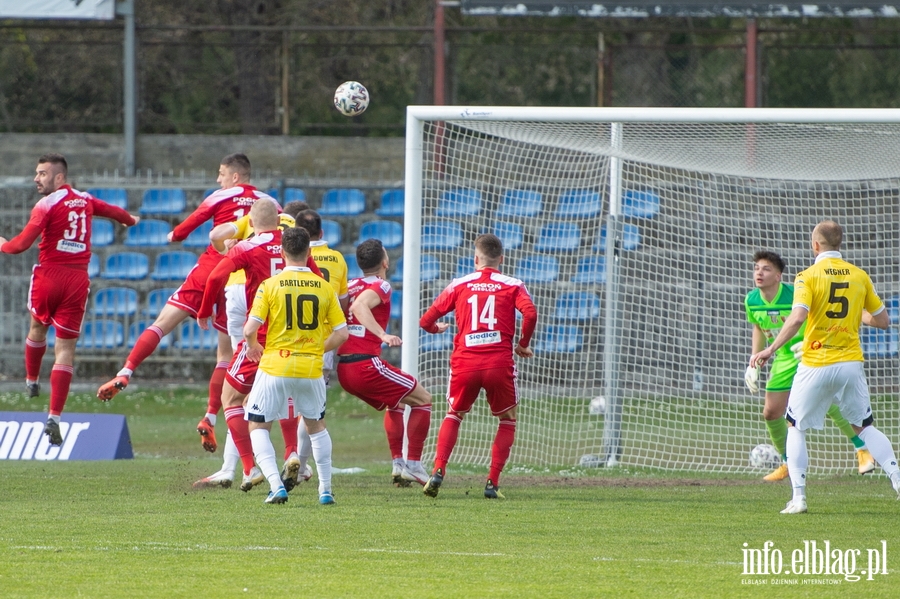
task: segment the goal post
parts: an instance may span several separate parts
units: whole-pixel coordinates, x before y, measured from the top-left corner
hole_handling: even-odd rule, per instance
[[[751,327],[744,313],[743,298],[752,288],[752,254],[761,249],[776,251],[786,260],[785,283],[813,261],[808,238],[816,222],[832,217],[845,227],[844,256],[870,273],[893,318],[889,332],[862,327],[861,336],[877,425],[896,443],[900,443],[900,422],[897,324],[900,296],[900,110],[867,109],[528,108],[411,106],[407,110],[401,367],[416,375],[436,400],[426,452],[431,451],[444,413],[452,329],[439,336],[419,331],[418,318],[450,280],[472,270],[473,240],[478,233],[495,231],[504,243],[503,272],[524,280],[540,313],[531,360],[517,360],[521,410],[510,464],[524,468],[626,465],[678,470],[750,472],[749,452],[755,445],[769,442],[762,416],[762,393],[753,396],[744,386],[743,375],[750,352]],[[453,462],[487,466],[497,423],[480,401],[461,427]],[[810,434],[811,471],[823,473],[849,472],[854,462],[853,444],[829,421],[824,431]]]

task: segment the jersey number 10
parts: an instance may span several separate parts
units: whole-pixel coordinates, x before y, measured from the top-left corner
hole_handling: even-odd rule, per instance
[[[296,325],[299,330],[313,330],[318,328],[319,324],[318,314],[319,310],[319,298],[314,295],[299,295],[296,299],[296,314],[297,320]],[[292,294],[285,294],[286,329],[291,331],[294,327],[294,304]],[[310,322],[304,322],[304,305],[309,303],[312,318]]]

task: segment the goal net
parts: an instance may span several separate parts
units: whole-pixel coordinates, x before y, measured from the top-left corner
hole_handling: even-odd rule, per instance
[[[749,453],[756,444],[770,443],[762,417],[763,393],[751,394],[742,381],[752,347],[742,299],[754,287],[752,254],[761,248],[779,253],[786,261],[785,283],[811,263],[810,234],[817,221],[830,217],[845,227],[844,257],[869,272],[895,323],[888,332],[862,327],[861,334],[876,423],[900,449],[900,423],[897,319],[900,308],[900,112],[884,110],[578,109],[412,107],[408,108],[403,296],[403,363],[435,397],[431,433],[425,450],[432,450],[444,412],[452,332],[434,336],[418,330],[418,318],[451,279],[473,270],[473,238],[483,232],[495,232],[505,244],[502,271],[524,280],[540,313],[531,360],[518,359],[520,410],[510,467],[571,467],[621,464],[675,470],[750,472]],[[463,423],[452,459],[456,464],[488,465],[497,422],[481,400]],[[855,447],[827,420],[825,429],[808,435],[812,472],[855,472]]]

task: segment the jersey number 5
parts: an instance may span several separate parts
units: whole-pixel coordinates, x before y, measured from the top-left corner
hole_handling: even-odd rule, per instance
[[[299,295],[296,299],[297,328],[300,330],[313,330],[319,327],[319,323],[318,315],[319,309],[319,298],[314,295]],[[292,330],[294,327],[294,306],[292,294],[285,294],[286,330]],[[310,303],[312,317],[310,322],[304,322],[304,304]]]
[[[480,325],[485,325],[488,330],[494,330],[497,320],[495,317],[495,295],[488,295],[482,309],[479,314],[478,303],[478,295],[472,295],[467,301],[471,306],[472,311],[471,316],[471,331],[477,331]]]
[[[838,290],[843,290],[849,288],[850,284],[849,282],[832,282],[830,285],[830,290],[828,303],[840,306],[840,309],[836,311],[832,310],[826,311],[825,314],[828,318],[837,319],[843,319],[848,315],[849,309],[849,302],[847,298],[842,296],[837,295]]]

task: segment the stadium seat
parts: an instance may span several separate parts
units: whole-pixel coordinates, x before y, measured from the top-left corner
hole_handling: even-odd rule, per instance
[[[327,243],[330,248],[333,248],[341,243],[343,239],[343,233],[341,224],[338,221],[324,219],[321,221],[323,234],[323,240]]]
[[[109,204],[114,205],[126,210],[128,209],[127,191],[123,188],[93,188],[87,190],[87,193]]]
[[[660,207],[660,197],[655,191],[649,190],[624,190],[622,198],[622,212],[623,216],[631,218],[643,218],[650,219],[655,217],[659,213]]]
[[[454,249],[463,243],[463,232],[461,227],[458,223],[445,221],[443,222],[434,222],[423,225],[420,240],[420,246],[422,250],[437,250]]]
[[[500,221],[496,221],[492,227],[491,232],[501,240],[504,250],[511,250],[519,248],[523,244],[524,236],[522,226],[518,224]]]
[[[368,221],[362,225],[360,229],[359,237],[354,245],[359,245],[361,242],[371,238],[379,239],[387,250],[402,246],[403,240],[403,228],[398,222],[387,220]]]
[[[583,292],[569,292],[561,295],[556,299],[554,311],[553,315],[555,319],[566,321],[582,321],[596,319],[600,317],[600,301],[597,295],[593,293]]]
[[[576,268],[576,272],[572,279],[572,283],[601,284],[605,284],[606,280],[606,264],[605,257],[600,255],[591,255],[579,258]]]
[[[142,314],[146,316],[155,318],[160,312],[167,301],[176,290],[176,288],[159,288],[149,291],[147,298],[146,307],[142,310]]]
[[[598,192],[588,189],[574,189],[563,192],[559,197],[559,202],[555,214],[557,217],[568,218],[589,218],[598,216],[601,211],[601,198]]]
[[[95,219],[92,221],[91,240],[91,247],[99,247],[111,245],[115,239],[114,226],[111,221],[103,219]]]
[[[437,351],[448,350],[452,348],[454,334],[451,329],[442,333],[432,334],[421,331],[419,338],[419,354],[431,351]]]
[[[557,280],[559,273],[559,263],[556,257],[543,255],[529,255],[520,259],[514,270],[514,276],[526,283],[549,283]]]
[[[421,256],[419,277],[422,283],[433,281],[441,278],[441,264],[439,258],[433,255],[427,254],[422,254]],[[401,257],[397,262],[393,273],[390,277],[391,283],[402,283],[403,279],[403,258]]]
[[[622,250],[627,251],[633,251],[638,249],[641,241],[640,236],[640,231],[637,225],[626,223],[623,227],[623,231]],[[606,246],[606,241],[607,229],[605,223],[601,229],[600,237],[594,247],[594,251],[599,252],[605,252]]]
[[[217,188],[206,189],[203,195],[204,199],[208,197],[220,189]]]
[[[94,303],[91,313],[96,316],[130,316],[136,314],[138,302],[138,294],[136,290],[130,288],[120,287],[110,287],[98,291],[94,296]]]
[[[455,270],[454,278],[459,278],[472,273],[475,271],[474,261],[473,256],[469,255],[458,258],[456,272]]]
[[[402,316],[402,296],[403,298],[402,290],[393,290],[391,295],[390,318],[393,319],[400,319]]]
[[[544,328],[538,337],[535,343],[535,349],[544,352],[570,353],[580,351],[583,344],[583,333],[579,327],[572,325],[552,325]]]
[[[497,214],[500,216],[523,217],[533,217],[539,215],[543,209],[542,193],[532,190],[507,190],[503,196]]]
[[[213,228],[211,220],[206,221],[188,235],[188,236],[182,243],[182,247],[188,247],[205,248],[210,245],[209,234]]]
[[[101,319],[101,320],[86,321],[83,326],[81,334],[75,346],[79,349],[113,349],[122,347],[124,343],[124,328],[121,322]]]
[[[178,330],[179,333],[173,345],[178,349],[209,350],[218,348],[218,332],[213,328],[204,331],[193,319],[182,323]]]
[[[181,189],[176,188],[174,189],[149,189],[144,192],[141,206],[139,210],[139,214],[180,214],[186,210],[186,199],[185,192]]]
[[[306,202],[306,195],[303,189],[293,187],[289,187],[284,189],[284,199],[280,202],[282,206],[294,201]],[[273,196],[277,201],[280,198]]]
[[[341,189],[330,189],[325,192],[322,199],[322,205],[318,211],[321,216],[355,216],[365,212],[366,206],[365,195],[360,189],[349,189],[343,188]]]
[[[126,343],[128,349],[132,349],[140,335],[152,322],[150,321],[139,321],[129,325]],[[159,350],[165,350],[170,347],[172,340],[172,333],[164,336],[160,341],[158,347]]]
[[[157,255],[153,272],[150,279],[157,280],[183,280],[194,266],[197,264],[197,255],[186,251],[174,251],[170,252],[164,252]]]
[[[897,324],[900,320],[900,296],[892,296],[883,300],[888,312],[891,324]]]
[[[860,328],[860,342],[866,359],[894,357],[898,355],[898,346],[900,346],[900,337],[896,328],[891,328],[887,330],[881,330],[866,326]]]
[[[581,241],[581,232],[580,227],[577,223],[558,222],[555,222],[544,225],[541,229],[535,244],[535,251],[546,252],[570,252],[578,249]]]
[[[145,254],[134,252],[120,252],[107,256],[101,277],[105,279],[115,279],[138,280],[146,278],[149,272],[149,261]]]
[[[146,220],[141,220],[138,224],[127,229],[124,245],[129,247],[142,246],[157,247],[169,245],[168,236],[172,229],[169,223],[161,220],[148,219]]]
[[[347,265],[347,280],[363,277],[363,273],[358,265],[357,260],[355,254],[343,254]]]
[[[393,189],[382,192],[381,199],[381,206],[375,210],[376,214],[383,217],[403,217],[405,208],[405,197],[403,189]]]
[[[456,188],[458,189],[449,190],[442,193],[438,205],[436,215],[445,217],[472,216],[479,214],[481,210],[481,193],[479,190],[467,188]]]
[[[52,325],[48,327],[46,339],[48,349],[49,348],[54,348],[55,346],[56,336],[55,327]]]
[[[88,274],[89,278],[97,277],[100,273],[100,261],[97,255],[92,253],[89,260],[88,269]]]

